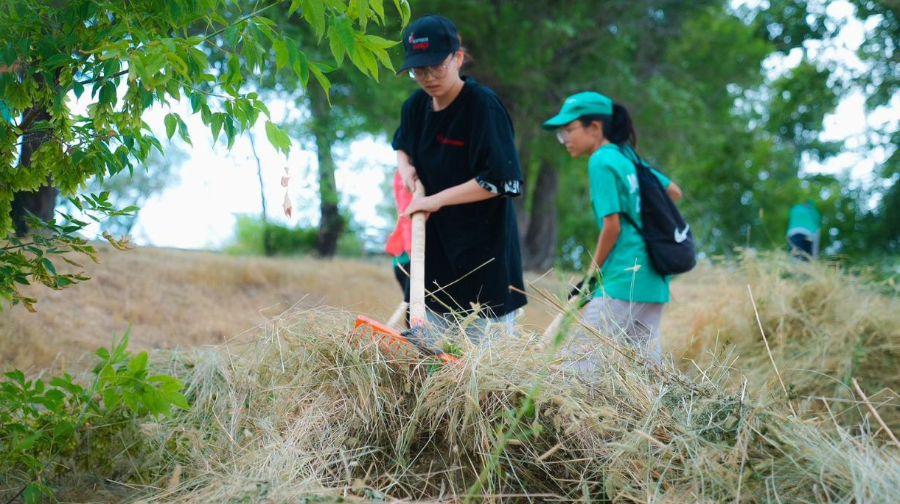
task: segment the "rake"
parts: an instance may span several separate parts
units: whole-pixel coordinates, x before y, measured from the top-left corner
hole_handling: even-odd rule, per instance
[[[364,316],[358,316],[354,327],[358,332],[370,336],[388,355],[408,357],[425,356],[437,358],[445,363],[456,362],[458,358],[440,350],[429,347],[426,338],[427,331],[424,280],[425,228],[425,215],[420,212],[412,215],[412,237],[410,275],[410,329],[402,332],[389,325]],[[414,198],[425,196],[424,186],[417,180]]]

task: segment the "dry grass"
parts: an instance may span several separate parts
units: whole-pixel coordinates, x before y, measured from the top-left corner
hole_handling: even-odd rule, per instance
[[[575,375],[550,354],[534,352],[536,333],[524,327],[516,337],[473,348],[460,337],[465,356],[459,363],[433,370],[419,362],[391,362],[351,329],[355,312],[386,317],[400,296],[386,264],[354,261],[266,260],[150,249],[130,254],[110,254],[91,282],[38,305],[57,326],[50,331],[28,325],[34,315],[14,313],[0,324],[33,332],[17,343],[26,348],[51,344],[53,331],[84,334],[91,323],[116,334],[126,306],[134,306],[136,346],[182,347],[154,354],[155,368],[183,379],[192,408],[171,418],[142,426],[151,447],[141,460],[129,460],[128,499],[152,502],[284,502],[313,499],[434,501],[461,499],[483,473],[488,475],[477,497],[493,501],[752,502],[896,502],[900,485],[900,453],[871,415],[874,409],[897,434],[896,364],[900,359],[900,306],[897,299],[878,295],[864,279],[841,274],[834,266],[789,263],[784,257],[746,258],[734,265],[700,268],[674,284],[673,303],[667,308],[664,341],[675,362],[656,368],[620,349],[603,335],[594,333],[597,356],[605,365],[591,376]],[[524,320],[541,328],[551,317],[533,302]],[[530,394],[536,399],[521,423],[508,420]],[[850,386],[857,377],[871,404],[862,404]],[[565,282],[543,279],[539,285],[559,293]],[[87,350],[103,341],[87,338],[69,340]],[[21,362],[28,353],[7,353],[8,362]],[[204,348],[195,345],[224,341],[228,344]],[[351,311],[315,308],[324,303]]]
[[[401,298],[388,261],[334,260],[238,257],[218,253],[144,247],[126,253],[100,246],[100,265],[87,264],[90,281],[59,292],[36,288],[38,314],[30,314],[20,307],[6,308],[0,315],[0,371],[16,367],[35,370],[50,366],[65,367],[120,335],[131,325],[131,340],[134,349],[190,348],[199,345],[220,344],[235,337],[296,305],[302,308],[330,306],[387,320]],[[689,307],[707,302],[703,290],[692,278],[703,278],[706,273],[694,272],[674,284],[674,294],[664,322],[664,333],[680,332]],[[555,314],[532,302],[526,308],[522,323],[526,328],[539,330],[547,325]],[[551,276],[541,276],[538,285],[555,293],[563,291],[571,276],[561,279]]]
[[[137,498],[149,502],[288,502],[303,498],[362,500],[452,501],[463,498],[495,453],[501,453],[498,466],[476,497],[490,501],[583,501],[588,499],[626,502],[889,502],[896,496],[900,478],[898,453],[866,435],[854,435],[822,418],[792,416],[783,405],[762,404],[748,394],[734,394],[710,379],[694,385],[679,380],[673,370],[655,369],[615,351],[597,334],[598,350],[608,366],[590,377],[578,376],[551,364],[552,356],[532,353],[534,332],[479,347],[467,347],[465,360],[430,373],[419,363],[390,362],[359,335],[350,335],[351,314],[317,310],[289,312],[275,319],[248,345],[158,356],[158,367],[184,379],[193,408],[170,420],[144,427],[156,449],[149,451],[138,470],[146,477]],[[511,430],[507,419],[537,383],[540,387],[533,411]],[[513,433],[514,441],[501,449],[503,429]]]
[[[844,274],[834,265],[795,264],[782,255],[761,257],[746,257],[729,271],[722,267],[708,283],[711,299],[698,306],[684,331],[670,333],[667,345],[682,362],[682,369],[691,370],[695,362],[701,369],[719,361],[733,389],[741,386],[745,378],[752,389],[772,392],[773,397],[785,398],[779,378],[774,372],[773,363],[797,407],[835,415],[835,420],[845,425],[855,425],[869,412],[852,386],[852,379],[857,378],[871,401],[892,428],[900,431],[900,374],[896,371],[900,356],[900,298],[880,295],[866,278]],[[763,333],[771,349],[771,357],[766,351]],[[758,308],[759,320],[753,306],[753,300]]]
[[[271,259],[235,257],[215,253],[146,248],[121,253],[104,246],[100,251],[101,265],[89,265],[87,272],[92,280],[57,293],[42,288],[35,291],[40,300],[37,314],[29,314],[19,307],[6,310],[0,317],[0,367],[46,367],[58,357],[70,360],[109,342],[114,335],[121,335],[131,323],[134,346],[140,349],[186,347],[207,344],[217,344],[261,323],[297,303],[304,307],[325,304],[368,313],[389,313],[398,299],[398,289],[387,265],[346,260],[320,261],[312,259]]]

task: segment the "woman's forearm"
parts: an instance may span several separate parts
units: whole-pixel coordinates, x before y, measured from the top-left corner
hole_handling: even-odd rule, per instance
[[[411,201],[404,215],[409,216],[417,212],[424,212],[428,214],[435,212],[446,206],[450,206],[471,203],[486,200],[498,196],[498,194],[488,191],[481,187],[475,179],[446,189],[435,194],[423,197],[415,198]]]
[[[440,207],[464,204],[482,201],[498,196],[498,194],[489,191],[480,186],[476,180],[472,179],[467,182],[446,189],[434,195],[436,201]]]
[[[402,169],[412,167],[412,164],[409,155],[405,151],[401,150],[396,151],[398,163],[398,167]]]
[[[609,256],[614,247],[617,240],[621,232],[621,224],[617,214],[607,216],[603,218],[603,228],[600,234],[593,258],[597,268],[602,268],[603,264]]]

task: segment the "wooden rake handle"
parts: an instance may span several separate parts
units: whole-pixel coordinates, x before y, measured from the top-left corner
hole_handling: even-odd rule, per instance
[[[424,326],[426,319],[424,276],[425,272],[425,213],[417,212],[411,216],[412,226],[411,261],[410,268],[410,327]],[[421,181],[417,180],[415,185],[414,198],[425,197],[425,189]]]
[[[545,330],[542,336],[545,341],[549,338],[555,337],[565,317],[566,312],[562,312],[557,315]],[[582,283],[582,289],[587,289],[591,278],[596,274],[598,269],[592,260],[589,268]],[[576,308],[580,297],[576,295],[568,299],[566,311]]]

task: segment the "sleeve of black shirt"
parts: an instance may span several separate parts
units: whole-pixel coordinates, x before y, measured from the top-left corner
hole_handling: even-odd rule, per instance
[[[411,131],[412,111],[415,95],[408,98],[403,104],[401,111],[400,124],[394,134],[392,142],[392,148],[396,151],[403,150],[407,155],[412,156],[412,140],[410,132]]]
[[[515,144],[513,125],[506,110],[494,95],[482,96],[482,102],[474,111],[477,117],[473,122],[471,142],[474,153],[471,169],[475,174],[475,179],[481,187],[493,193],[503,196],[519,196],[522,192],[523,177]]]

